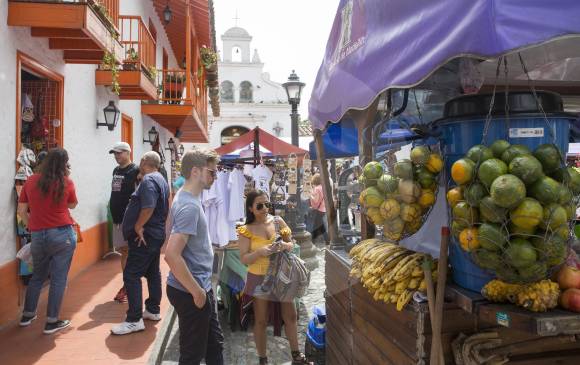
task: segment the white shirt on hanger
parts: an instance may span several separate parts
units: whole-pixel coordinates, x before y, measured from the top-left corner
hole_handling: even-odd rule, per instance
[[[228,183],[229,195],[229,208],[228,219],[231,221],[236,221],[245,217],[244,194],[246,179],[243,172],[239,169],[235,168],[230,174]]]
[[[273,174],[270,169],[262,165],[255,167],[251,172],[251,176],[253,177],[255,184],[255,188],[263,191],[270,195],[270,189],[269,184]]]

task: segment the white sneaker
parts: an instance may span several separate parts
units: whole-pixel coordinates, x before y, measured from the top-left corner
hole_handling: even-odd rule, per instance
[[[111,329],[111,333],[117,335],[123,335],[135,332],[142,331],[145,329],[145,326],[142,318],[137,322],[124,322],[120,324],[115,326]]]
[[[160,321],[161,319],[161,315],[159,314],[155,314],[151,313],[146,310],[145,309],[142,315],[142,318],[146,320],[156,321]]]

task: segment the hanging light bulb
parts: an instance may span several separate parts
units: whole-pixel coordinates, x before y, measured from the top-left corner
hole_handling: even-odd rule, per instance
[[[164,10],[163,13],[164,20],[167,25],[172,19],[172,11],[169,6],[169,1],[168,1]]]

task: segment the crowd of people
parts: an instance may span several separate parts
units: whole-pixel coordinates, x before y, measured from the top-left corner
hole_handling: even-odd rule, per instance
[[[115,296],[115,300],[129,303],[124,321],[110,329],[113,335],[124,335],[145,330],[144,320],[157,321],[161,319],[162,280],[160,270],[161,248],[166,244],[165,259],[170,269],[166,282],[165,292],[178,317],[180,332],[180,364],[198,364],[204,359],[208,365],[224,363],[223,351],[224,339],[217,312],[216,298],[211,281],[214,262],[214,250],[210,241],[208,223],[200,198],[202,191],[211,187],[217,176],[218,155],[213,150],[191,149],[182,156],[181,165],[182,185],[172,199],[166,178],[160,172],[162,162],[158,153],[151,151],[143,155],[138,166],[131,161],[131,147],[127,143],[119,142],[110,149],[118,165],[113,172],[109,205],[113,227],[113,246],[122,255],[121,264],[124,285]],[[77,240],[70,211],[78,205],[74,182],[70,178],[70,166],[67,150],[56,148],[49,151],[39,168],[25,183],[19,200],[18,213],[32,234],[31,251],[34,270],[26,292],[26,298],[19,326],[26,327],[37,318],[37,305],[43,283],[50,278],[45,334],[51,334],[70,326],[70,320],[60,318],[60,309]],[[248,193],[245,201],[246,221],[238,230],[241,262],[248,266],[248,275],[243,293],[254,314],[254,337],[260,364],[268,364],[266,352],[268,313],[275,298],[254,295],[270,266],[269,256],[277,252],[293,250],[292,232],[281,217],[269,215],[272,207],[267,193],[255,190]],[[292,364],[309,364],[304,355],[299,350],[297,331],[297,312],[294,302],[281,303],[281,313],[291,350]],[[146,278],[149,296],[143,303],[141,281],[142,277]],[[320,210],[322,197],[316,185],[313,202]],[[169,237],[166,237],[166,223],[169,218]]]

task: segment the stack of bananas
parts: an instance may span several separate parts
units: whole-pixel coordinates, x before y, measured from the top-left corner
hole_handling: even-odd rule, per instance
[[[560,292],[558,284],[549,280],[544,280],[530,284],[511,284],[498,280],[492,280],[482,288],[482,295],[490,301],[499,302],[510,302],[534,312],[544,312],[557,306]]]
[[[401,246],[376,239],[369,239],[360,242],[350,252],[353,262],[351,270],[351,276],[360,278],[361,282],[375,300],[396,304],[397,310],[401,311],[410,300],[415,291],[425,291],[426,287],[423,270],[421,266],[427,255],[409,250]],[[433,280],[437,275],[436,266],[433,270]]]

